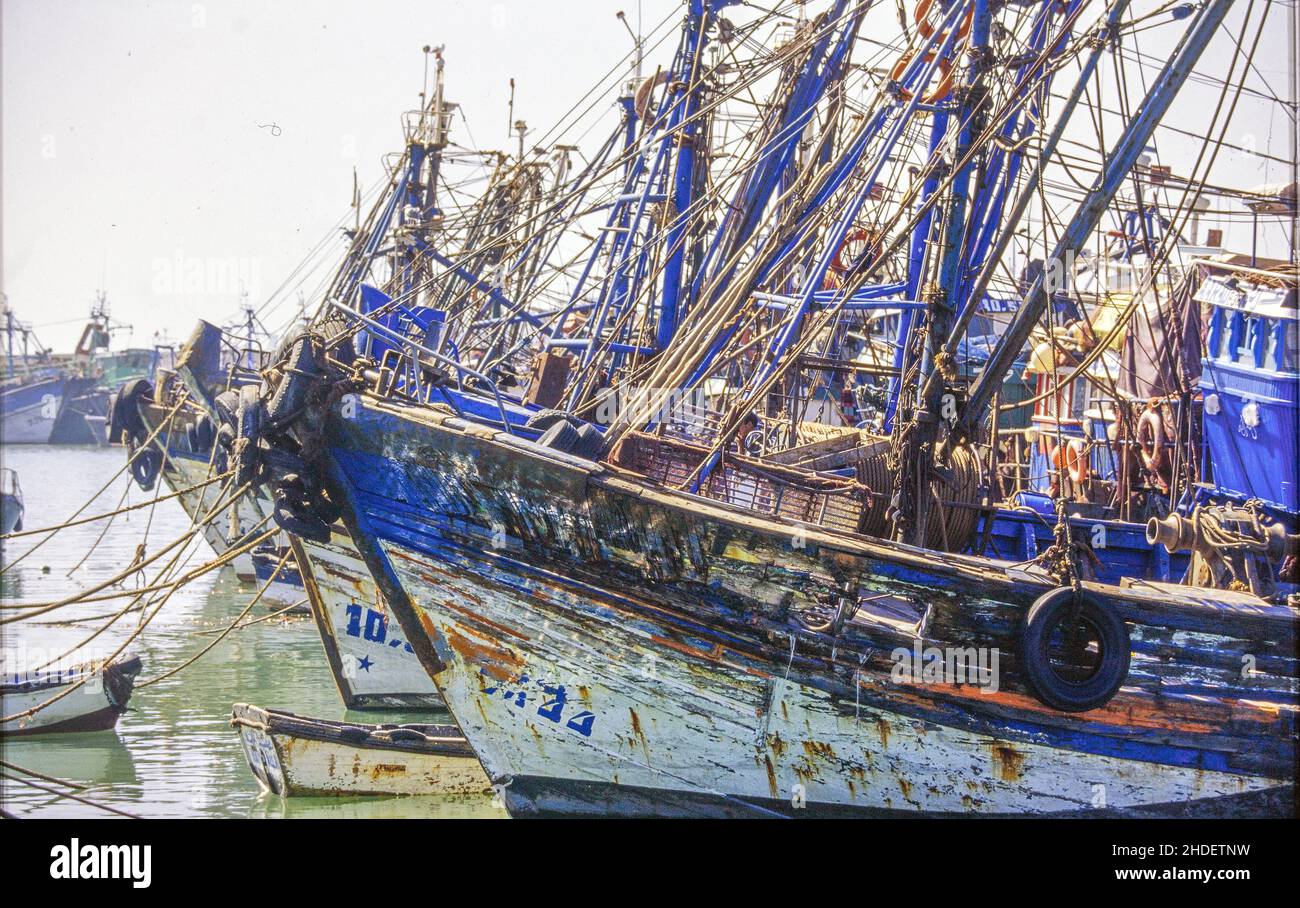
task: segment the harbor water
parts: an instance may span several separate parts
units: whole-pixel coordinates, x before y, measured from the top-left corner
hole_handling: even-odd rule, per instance
[[[125,651],[139,655],[144,666],[128,708],[113,731],[0,739],[0,756],[5,762],[86,787],[80,797],[143,817],[506,817],[490,796],[348,797],[279,797],[258,789],[229,719],[233,702],[246,702],[309,716],[361,723],[450,721],[446,714],[345,711],[329,672],[316,627],[308,616],[285,615],[235,629],[191,665],[184,665],[238,618],[257,590],[223,567],[177,589]],[[151,553],[189,530],[191,521],[174,499],[117,516],[101,540],[104,521],[66,528],[33,550],[43,535],[24,536],[6,543],[0,593],[5,619],[23,611],[12,606],[55,602],[108,581],[130,564],[141,541]],[[140,628],[141,612],[132,610],[110,624],[108,620],[131,600],[122,597],[76,603],[0,627],[5,673],[32,667],[76,649],[75,658],[108,656]],[[2,446],[0,461],[18,471],[25,496],[27,530],[65,521],[124,466],[125,452],[118,448]],[[113,814],[15,781],[8,767],[0,784],[0,807],[17,817],[105,817]],[[116,511],[130,481],[119,475],[82,515]],[[215,557],[207,545],[197,540],[185,550],[191,569]],[[155,497],[130,484],[124,504],[138,504]],[[282,605],[258,603],[243,621],[267,616]],[[135,578],[104,592],[120,592],[137,586]],[[86,639],[107,624],[109,628],[87,644]],[[179,667],[177,674],[149,682]]]

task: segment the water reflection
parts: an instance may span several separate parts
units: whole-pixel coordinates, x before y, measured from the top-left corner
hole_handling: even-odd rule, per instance
[[[153,685],[148,682],[191,658],[237,617],[255,591],[227,569],[207,575],[174,595],[128,650],[141,656],[144,667],[129,709],[114,732],[0,740],[2,759],[55,777],[92,786],[86,797],[141,816],[306,817],[504,817],[488,796],[280,798],[263,793],[253,779],[229,720],[232,703],[249,702],[311,716],[360,722],[447,721],[443,715],[345,711],[329,673],[314,623],[303,617],[280,617],[235,631],[192,666]],[[173,499],[118,518],[83,566],[68,578],[67,573],[96,541],[103,524],[67,528],[0,577],[3,604],[51,602],[108,580],[132,560],[137,544],[147,539],[151,548],[176,538],[190,527],[190,520]],[[27,497],[27,527],[43,527],[63,521],[123,464],[122,450],[6,446],[0,452],[6,465],[17,469]],[[7,671],[44,654],[57,655],[76,646],[128,600],[117,599],[69,606],[33,620],[0,626],[0,644]],[[103,812],[5,779],[1,784],[5,810],[19,816],[106,816]],[[139,627],[139,612],[123,616],[79,656],[105,656]],[[86,513],[111,511],[121,498],[127,480],[119,478]],[[30,549],[39,537],[25,537],[3,553],[6,564]],[[204,543],[193,545],[189,565],[199,566],[213,556]],[[131,490],[127,502],[146,501],[142,492]]]

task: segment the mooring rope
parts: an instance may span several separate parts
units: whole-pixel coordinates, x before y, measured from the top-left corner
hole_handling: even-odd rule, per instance
[[[232,624],[227,626],[219,635],[192,657],[176,667],[155,677],[136,684],[137,688],[147,687],[157,683],[178,673],[196,662],[224,639],[243,619],[263,596],[287,561],[292,550],[286,547],[277,564],[256,594],[247,604]]]
[[[134,814],[94,801],[71,792],[64,792],[19,776],[8,773],[0,773],[0,778],[7,779],[54,795],[58,798],[65,798],[130,819],[141,819],[138,815]]]
[[[43,533],[55,533],[61,530],[96,522],[101,520],[114,518],[119,515],[142,509],[199,490],[233,475],[233,469],[219,475],[213,476],[163,496],[146,500],[88,517],[72,520],[50,527],[19,531],[0,536],[0,540],[8,540]],[[124,492],[123,499],[130,488],[129,484]]]
[[[53,537],[69,522],[74,520],[105,492],[125,472],[129,469],[135,460],[157,436],[165,426],[170,424],[183,405],[187,402],[187,398],[182,398],[165,416],[163,420],[134,452],[128,457],[123,465],[84,503],[64,523],[48,531],[49,534],[20,556],[12,561],[0,565],[0,576],[23,561]]]
[[[22,615],[0,619],[0,625],[37,616],[62,607],[87,601],[97,601],[131,595],[139,591],[124,591],[95,599],[89,598],[110,586],[114,586],[146,567],[168,552],[191,539],[218,514],[234,503],[249,488],[247,483],[229,497],[218,502],[200,524],[194,526],[165,546],[142,560],[136,560],[126,568],[109,578],[72,596],[58,600],[33,603],[0,603],[0,609],[19,609],[25,611]]]
[[[137,639],[170,598],[175,589],[191,581],[202,574],[222,566],[247,551],[275,536],[279,531],[278,527],[261,534],[242,546],[228,551],[200,568],[182,575],[175,583],[171,591],[161,599],[152,612],[142,617],[141,623],[115,651],[102,661],[101,666],[106,668],[132,643]],[[47,707],[78,689],[94,676],[96,672],[90,672],[82,679],[70,685],[58,694],[39,704],[21,712],[0,718],[1,724],[26,718]],[[270,519],[268,515],[261,523]]]
[[[226,630],[240,630],[271,620],[308,604],[309,599],[303,598],[287,606],[246,622],[230,626]],[[224,632],[220,630],[214,629],[213,630],[199,631],[194,632],[194,636],[208,636]]]

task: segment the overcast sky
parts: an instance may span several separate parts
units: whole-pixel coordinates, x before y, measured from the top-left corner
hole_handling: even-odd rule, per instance
[[[236,281],[212,281],[198,290],[180,286],[185,268],[198,264],[243,277],[254,303],[269,295],[348,210],[354,166],[364,187],[381,177],[381,155],[401,148],[400,113],[418,106],[425,44],[446,44],[447,97],[464,107],[452,137],[470,146],[507,148],[509,78],[516,81],[515,115],[540,128],[555,122],[630,49],[631,40],[614,13],[625,8],[635,28],[638,0],[458,2],[447,0],[363,2],[67,0],[2,0],[3,183],[3,287],[20,320],[34,324],[43,343],[69,350],[98,288],[107,291],[114,318],[134,326],[114,344],[147,343],[157,329],[182,340],[199,315],[223,322],[239,310]],[[1255,102],[1242,109],[1236,134],[1284,156],[1288,151],[1286,111]],[[1258,52],[1259,77],[1285,96],[1289,50],[1282,16]],[[1240,157],[1224,161],[1238,186],[1289,179],[1283,166]],[[642,0],[645,30],[666,17],[678,21],[682,4],[677,0]],[[1194,87],[1212,105],[1218,93]],[[651,63],[669,62],[670,44]],[[1284,252],[1274,228],[1271,249]]]

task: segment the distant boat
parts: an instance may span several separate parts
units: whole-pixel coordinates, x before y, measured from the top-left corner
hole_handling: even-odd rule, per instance
[[[0,708],[6,716],[15,715],[41,705],[75,684],[81,683],[81,687],[30,716],[0,724],[0,734],[6,737],[44,733],[101,731],[112,729],[126,708],[141,668],[141,658],[133,656],[108,663],[91,663],[64,670],[42,670],[5,674],[0,681]]]
[[[38,371],[6,380],[0,392],[0,440],[7,444],[42,444],[48,442],[62,408],[67,380],[61,372],[53,369],[43,369]]]
[[[231,723],[238,731],[249,766],[261,786],[278,795],[315,794],[427,795],[486,793],[492,788],[471,747],[454,725],[361,725],[310,718],[246,704],[234,704]]]
[[[0,535],[5,535],[22,529],[24,512],[23,498],[16,471],[10,468],[0,468]]]

